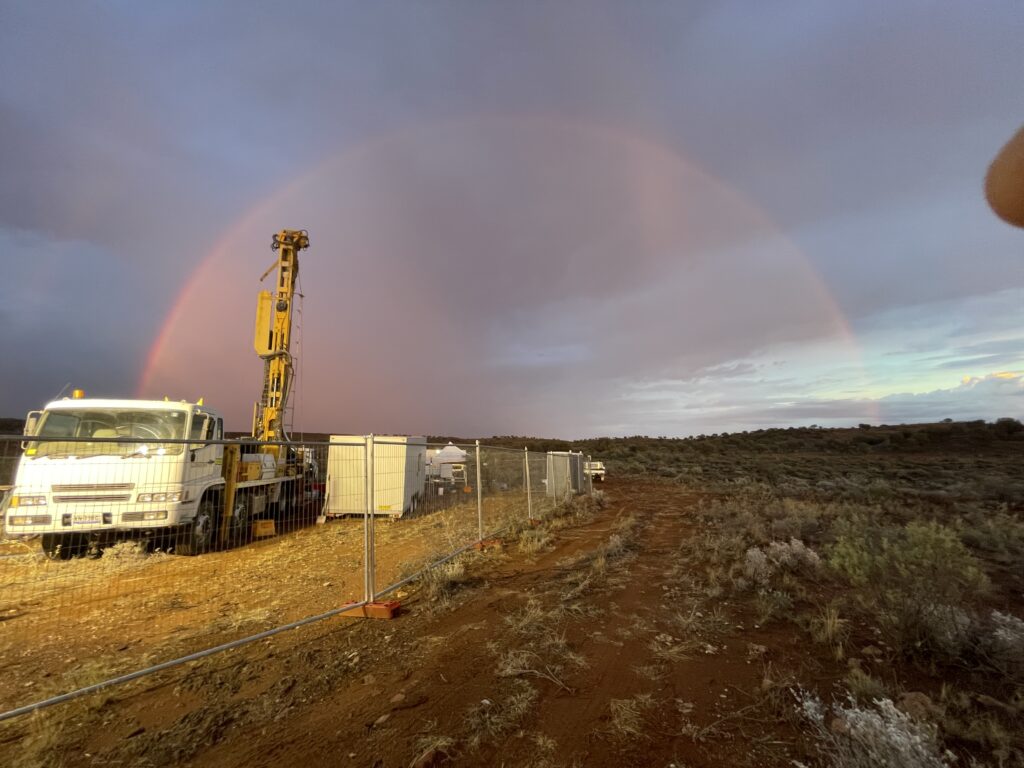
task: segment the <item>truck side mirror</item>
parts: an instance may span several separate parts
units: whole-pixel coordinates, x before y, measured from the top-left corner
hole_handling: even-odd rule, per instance
[[[42,413],[41,411],[31,411],[26,415],[23,433],[23,435],[27,437],[35,435]],[[21,446],[22,450],[25,450],[28,446],[28,441],[22,441]]]
[[[30,411],[26,416],[23,433],[26,436],[34,436],[42,413],[41,411]]]

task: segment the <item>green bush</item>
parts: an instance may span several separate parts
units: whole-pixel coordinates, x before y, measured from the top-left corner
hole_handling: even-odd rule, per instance
[[[858,589],[854,597],[863,610],[873,614],[878,625],[898,648],[905,650],[934,650],[957,656],[967,638],[971,619],[962,607],[970,605],[988,590],[988,579],[954,530],[935,522],[913,521],[902,527],[872,525],[862,516],[837,524],[837,539],[826,560],[833,572]]]

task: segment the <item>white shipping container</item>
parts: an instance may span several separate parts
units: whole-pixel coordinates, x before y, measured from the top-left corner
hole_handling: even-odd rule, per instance
[[[547,452],[547,461],[546,494],[557,499],[568,499],[574,494],[583,492],[586,488],[583,469],[584,463],[582,453],[568,452]]]
[[[415,511],[424,494],[426,471],[426,441],[425,437],[376,436],[373,451],[374,477],[374,514],[396,517]],[[331,435],[328,453],[325,510],[325,516],[362,515],[366,512],[365,436]]]

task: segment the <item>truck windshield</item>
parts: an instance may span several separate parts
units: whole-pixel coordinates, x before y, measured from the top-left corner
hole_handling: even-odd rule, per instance
[[[36,436],[51,439],[32,441],[28,447],[28,455],[56,457],[73,456],[80,458],[97,455],[123,456],[181,454],[184,445],[161,443],[165,440],[184,438],[187,411],[173,410],[104,409],[62,409],[44,412],[36,432]],[[59,440],[64,437],[85,438],[123,438],[123,442],[114,443]]]

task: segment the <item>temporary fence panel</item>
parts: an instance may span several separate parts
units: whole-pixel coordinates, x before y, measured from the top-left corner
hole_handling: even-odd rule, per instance
[[[369,455],[364,437],[338,436],[340,440],[272,445],[216,439],[204,430],[179,440],[130,439],[34,440],[36,452],[25,460],[20,436],[0,436],[0,590],[4,632],[0,633],[0,658],[8,684],[0,688],[0,713],[39,700],[44,678],[49,689],[62,693],[83,684],[97,682],[329,613],[347,602],[364,599],[368,580],[375,595],[394,594],[393,586],[482,539],[527,525],[530,514],[543,519],[573,488],[570,454],[551,455],[473,445],[456,446],[466,459],[455,474],[426,481],[424,438],[377,438]],[[197,510],[209,508],[198,495],[208,480],[217,495],[217,513],[204,524],[223,539],[199,558],[177,556],[196,529]],[[405,518],[372,526],[375,517],[402,511]],[[374,515],[367,515],[367,481],[372,478]],[[67,666],[68,658],[90,671],[86,679]],[[560,482],[567,492],[557,498],[547,492]],[[355,518],[327,520],[340,509]],[[67,535],[62,546],[54,547],[55,534]],[[458,563],[446,575],[458,580]],[[22,460],[31,471],[17,473]]]
[[[261,447],[277,449],[277,457],[259,455],[255,444],[187,436],[179,441],[111,438],[94,430],[91,438],[32,439],[27,456],[17,437],[0,438],[0,479],[5,487],[0,536],[0,610],[4,611],[0,656],[9,685],[0,686],[0,710],[17,706],[46,687],[72,687],[185,655],[320,613],[361,596],[362,534],[356,526],[333,527],[329,537],[316,524],[325,490],[317,475],[327,462],[327,445],[310,443]],[[68,658],[89,675],[72,673]],[[206,552],[197,558],[179,556],[191,551]]]
[[[582,453],[576,452],[570,452],[570,470],[572,481],[572,486],[573,492],[578,494],[587,492],[586,476],[585,469],[585,461]]]
[[[548,452],[547,459],[546,494],[557,500],[564,501],[576,494],[583,493],[589,493],[589,484],[586,477],[585,468],[585,462],[582,453],[569,452]]]
[[[527,524],[529,517],[523,450],[481,446],[481,457],[482,515],[485,530],[492,532],[507,530],[515,530]]]
[[[464,463],[456,466],[458,470],[451,478],[429,477],[424,485],[423,495],[414,512],[401,519],[379,521],[374,529],[375,541],[374,582],[379,585],[393,584],[453,552],[471,546],[481,538],[477,503],[476,454],[474,445],[454,446],[463,453]],[[398,466],[394,456],[403,446],[390,444],[393,438],[380,437],[375,450],[375,471],[377,461]],[[394,486],[401,482],[398,473],[375,472],[375,492],[379,489],[386,493],[394,493]],[[443,588],[438,592],[428,591],[427,600],[440,599],[443,595]],[[428,445],[425,452],[434,453],[449,446]],[[455,450],[448,449],[448,456],[456,457]],[[458,568],[457,563],[446,568]]]
[[[570,454],[566,452],[548,452],[547,457],[546,490],[548,495],[559,501],[567,500],[573,493],[573,475],[570,462]]]

